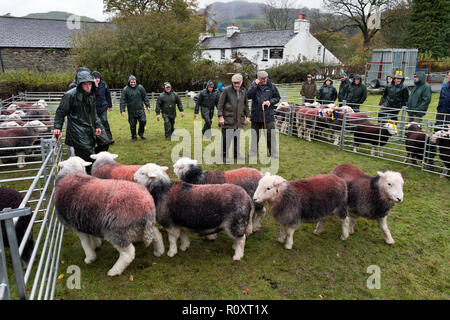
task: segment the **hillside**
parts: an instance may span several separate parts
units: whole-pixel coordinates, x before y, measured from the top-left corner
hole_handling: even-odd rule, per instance
[[[66,12],[58,11],[49,11],[51,12],[43,13],[32,13],[22,17],[25,18],[29,18],[48,19],[65,20],[74,14]],[[95,19],[91,18],[85,16],[81,16],[81,21],[84,22],[99,22]]]

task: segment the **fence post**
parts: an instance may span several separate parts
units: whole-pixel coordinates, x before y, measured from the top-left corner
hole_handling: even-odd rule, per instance
[[[422,171],[425,171],[427,169],[425,164],[426,160],[427,149],[428,145],[428,140],[430,139],[425,138],[424,145],[423,158],[421,168]],[[425,137],[429,136],[428,135],[429,127],[429,120],[427,120],[426,124]]]
[[[406,106],[403,106],[401,109],[401,114],[399,126],[399,136],[398,141],[404,141],[405,126],[406,112]]]
[[[0,300],[9,300],[10,298],[9,284],[8,279],[7,270],[6,259],[3,240],[3,236],[1,228],[0,229]]]
[[[339,151],[343,151],[344,148],[345,132],[347,117],[347,112],[345,109],[344,112],[342,122],[340,141]]]
[[[292,136],[293,126],[293,117],[294,119],[293,115],[295,108],[293,105],[290,105],[289,119],[288,132],[288,136],[290,137]]]

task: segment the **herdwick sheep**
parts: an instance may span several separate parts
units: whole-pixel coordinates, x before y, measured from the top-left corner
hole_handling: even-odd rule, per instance
[[[390,137],[397,134],[397,129],[394,121],[390,120],[389,119],[388,123],[382,124],[376,124],[368,123],[359,125],[354,128],[354,146],[353,151],[358,152],[360,143],[365,143],[372,145],[371,155],[374,156],[377,147],[379,156],[383,156],[382,147],[386,145]]]
[[[280,132],[284,134],[288,134],[289,119],[289,115],[291,111],[291,108],[288,102],[281,102],[274,111],[275,117],[275,122],[277,126],[280,126]]]
[[[405,147],[407,152],[407,156],[404,162],[407,163],[410,159],[412,164],[416,165],[418,161],[424,161],[424,162],[432,165],[433,161],[436,151],[436,145],[430,141],[430,137],[425,134],[422,130],[420,124],[412,122],[406,127],[405,142]],[[425,141],[427,144],[427,148],[425,158],[424,157]]]
[[[342,220],[342,232],[341,239],[345,241],[348,237],[348,223],[346,210],[347,200],[347,188],[344,180],[334,175],[318,175],[306,179],[289,181],[279,176],[267,173],[260,181],[257,189],[253,197],[254,202],[260,203],[267,201],[270,211],[274,217],[280,224],[280,234],[278,241],[285,244],[285,249],[292,249],[294,232],[300,228],[301,223],[317,223],[314,233],[319,235],[322,231],[324,222],[327,216],[336,215]]]
[[[0,129],[0,156],[18,155],[18,161],[17,163],[19,168],[23,168],[25,161],[25,151],[21,150],[13,149],[6,149],[8,148],[23,147],[28,146],[32,146],[39,136],[39,134],[42,130],[46,130],[45,125],[42,124],[36,127],[15,127],[3,129]],[[0,164],[2,164],[2,160],[0,158]],[[2,150],[1,148],[6,148]]]
[[[430,139],[430,142],[435,144],[438,146],[439,150],[439,155],[440,159],[444,162],[444,166],[443,170],[441,174],[441,178],[448,175],[448,169],[450,169],[450,128],[448,131],[442,130],[440,130],[433,134]]]
[[[254,209],[252,199],[243,188],[231,184],[209,185],[193,185],[182,181],[172,183],[165,172],[168,168],[152,164],[146,164],[136,172],[135,177],[136,182],[146,187],[153,197],[156,205],[156,221],[168,232],[170,248],[167,254],[170,258],[177,254],[177,238],[181,238],[180,250],[184,251],[188,249],[190,242],[186,232],[195,232],[206,235],[216,233],[223,229],[234,241],[233,248],[235,252],[232,260],[240,260],[244,255],[246,235],[252,233],[252,217]]]
[[[116,154],[112,154],[106,151],[104,151],[97,154],[91,156],[91,158],[95,160],[94,164],[92,166],[91,172],[92,176],[99,178],[106,179],[114,179],[123,180],[134,181],[134,174],[143,166],[139,165],[123,165],[119,164],[114,160],[119,156]]]
[[[347,184],[348,194],[348,202],[349,224],[350,234],[354,234],[354,227],[358,217],[363,217],[373,220],[377,220],[381,229],[383,232],[386,243],[390,244],[394,244],[394,240],[387,225],[387,218],[389,213],[394,205],[403,201],[403,187],[404,181],[400,173],[391,171],[379,172],[376,177],[369,176],[355,166],[348,164],[336,166],[331,173],[345,180]]]
[[[223,171],[204,171],[201,167],[197,165],[198,161],[187,158],[179,158],[173,166],[174,172],[179,179],[185,182],[193,184],[223,184],[227,183],[237,185],[243,188],[252,199],[258,185],[259,181],[262,177],[261,172],[255,169],[246,167],[222,172]],[[253,233],[259,230],[261,226],[261,222],[265,214],[265,207],[261,204],[255,204],[255,209],[253,217]]]
[[[61,169],[56,178],[54,201],[58,219],[68,228],[74,231],[79,237],[86,256],[85,263],[89,264],[96,260],[95,249],[101,245],[101,237],[112,244],[115,249],[120,253],[118,260],[108,272],[108,276],[120,275],[134,259],[135,253],[134,242],[143,242],[147,247],[155,237],[155,255],[160,256],[164,251],[162,237],[155,225],[155,205],[153,199],[144,187],[130,181],[99,179],[86,174],[85,167],[91,164],[78,157],[72,157],[58,164]]]
[[[0,187],[0,211],[7,208],[15,209],[19,207],[23,199],[23,195],[17,191],[12,189]],[[18,218],[13,218],[17,240],[19,246],[22,241],[31,220],[32,213],[31,215],[22,216]],[[26,241],[24,249],[21,256],[21,259],[24,266],[27,267],[33,251],[34,249],[34,243],[32,233],[31,233]],[[6,233],[6,229],[2,221],[1,225],[3,237],[3,241],[6,247],[10,246]]]

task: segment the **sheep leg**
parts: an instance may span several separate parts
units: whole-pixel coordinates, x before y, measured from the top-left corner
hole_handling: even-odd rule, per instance
[[[294,232],[300,227],[298,226],[286,226],[286,232],[287,236],[285,244],[285,248],[289,250],[292,249],[293,243],[293,238]]]
[[[217,239],[217,233],[213,234],[211,234],[206,236],[207,239],[211,241],[213,241]]]
[[[353,234],[354,232],[354,227],[356,223],[357,219],[357,218],[353,216],[349,216],[348,219],[349,217],[349,234]]]
[[[322,233],[324,224],[325,223],[325,219],[320,219],[317,224],[315,229],[313,233],[316,235],[318,235]]]
[[[18,168],[24,168],[25,166],[25,154],[24,152],[20,152],[16,154],[18,155],[18,160],[17,164]]]
[[[118,250],[120,255],[118,259],[114,265],[107,273],[108,276],[114,276],[122,274],[122,273],[134,259],[135,257],[135,249],[133,245],[134,244],[129,244],[127,247],[123,248],[114,244],[112,244],[116,250]]]
[[[1,158],[0,161],[0,165],[4,163],[3,162]]]
[[[91,236],[87,234],[80,232],[76,232],[76,233],[80,239],[82,247],[84,251],[86,256],[84,260],[85,264],[89,264],[95,261],[96,259],[95,247],[92,246]]]
[[[341,239],[342,240],[344,241],[348,239],[349,235],[349,218],[348,215],[345,219],[341,219],[342,226],[342,230]]]
[[[253,221],[255,214],[253,206],[252,209],[251,208],[249,219],[245,233],[247,236],[252,234],[253,230]]]
[[[407,152],[406,159],[405,157],[404,163],[408,163],[409,159],[411,155],[411,153],[409,152]]]
[[[232,259],[236,261],[241,259],[244,255],[245,242],[246,238],[245,233],[242,237],[236,238],[234,239],[234,243],[233,248],[235,249],[235,253]]]
[[[172,229],[167,229],[169,241],[169,250],[167,253],[168,256],[171,257],[175,256],[177,253],[177,242],[178,238],[180,235],[180,229],[176,228],[170,228]]]
[[[163,238],[160,231],[159,230],[156,226],[152,226],[152,230],[154,238],[155,243],[154,246],[154,255],[158,257],[164,254],[165,249],[164,247]]]
[[[182,251],[186,251],[189,247],[190,245],[190,241],[187,232],[185,230],[181,230],[180,233],[180,237],[181,243],[180,248]]]
[[[340,135],[337,133],[335,133],[334,136],[335,137],[334,140],[333,144],[335,145],[339,145],[340,139]]]
[[[255,211],[254,213],[253,224],[253,232],[259,231],[261,227],[262,223],[262,220],[265,215],[266,211],[264,207],[263,209],[259,211]]]
[[[358,152],[359,150],[359,144],[358,143],[354,143],[353,152]]]
[[[306,140],[309,142],[311,142],[311,139],[312,129],[307,129],[306,132]]]
[[[394,244],[395,242],[391,235],[390,231],[387,225],[387,216],[383,217],[378,220],[380,227],[384,234],[385,240],[387,244]]]
[[[381,146],[380,145],[378,153],[381,158],[383,155],[383,150]]]
[[[283,243],[286,241],[286,229],[285,225],[281,224],[280,225],[280,234],[278,240],[277,238],[278,242]]]
[[[96,237],[91,235],[92,236],[88,236],[90,237],[91,245],[91,246],[94,250],[98,248],[102,245],[102,241],[101,238]]]

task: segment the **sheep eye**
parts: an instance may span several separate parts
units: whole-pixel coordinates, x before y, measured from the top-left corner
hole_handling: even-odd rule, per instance
[[[265,190],[269,191],[271,188],[269,187]]]
[[[388,186],[392,186],[392,184],[390,183],[388,183]]]

